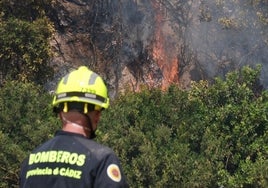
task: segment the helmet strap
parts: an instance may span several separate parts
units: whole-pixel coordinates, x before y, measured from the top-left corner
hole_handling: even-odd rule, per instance
[[[83,129],[87,131],[91,131],[92,130],[88,127],[83,126],[79,124],[72,122],[68,120],[63,116],[61,116],[62,120],[66,123],[70,124],[75,127]]]
[[[62,107],[61,107],[63,112],[67,112],[73,108],[78,109],[77,113],[78,112],[85,116],[87,120],[88,124],[85,126],[72,122],[68,120],[63,116],[61,116],[61,117],[63,121],[76,127],[80,127],[84,129],[84,130],[88,132],[90,131],[90,135],[89,137],[90,139],[94,139],[96,136],[95,131],[93,129],[91,118],[86,114],[92,109],[96,110],[96,105],[89,106],[89,104],[88,103],[84,103],[83,106],[73,106],[76,103],[73,103],[71,104],[72,106],[68,106],[70,105],[70,103],[66,102],[64,102]],[[57,111],[55,110],[54,110],[55,112]],[[97,108],[98,109],[101,107]],[[56,110],[59,111],[61,110]]]
[[[67,102],[64,102],[63,112],[68,112],[68,106]]]
[[[93,130],[92,122],[90,118],[87,114],[84,113],[83,115],[85,115],[88,120],[89,124],[88,122],[88,127],[91,131],[90,132],[90,139],[92,139],[96,138],[96,133],[95,132],[97,131]]]
[[[84,114],[88,113],[88,103],[84,103]]]

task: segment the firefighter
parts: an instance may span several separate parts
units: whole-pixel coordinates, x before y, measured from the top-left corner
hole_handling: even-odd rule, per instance
[[[111,149],[98,143],[93,140],[97,126],[101,116],[102,110],[108,108],[109,104],[109,100],[106,87],[101,77],[97,74],[89,69],[85,66],[80,66],[79,68],[71,72],[61,79],[58,85],[53,101],[54,112],[58,115],[62,123],[62,129],[57,131],[53,138],[41,145],[31,152],[29,156],[22,162],[20,177],[20,188],[28,188],[32,187],[45,188],[61,188],[69,187],[84,188],[93,187],[102,188],[107,187],[111,188],[116,187],[129,187],[124,175],[118,158]]]

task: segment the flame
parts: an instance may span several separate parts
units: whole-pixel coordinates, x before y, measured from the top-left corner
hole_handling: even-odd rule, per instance
[[[172,39],[169,40],[168,35],[168,29],[164,27],[165,25],[164,19],[165,17],[163,9],[161,7],[161,3],[155,2],[157,1],[152,1],[153,9],[154,7],[155,17],[155,31],[154,36],[155,38],[153,44],[153,50],[152,55],[155,62],[157,63],[161,70],[163,75],[161,86],[161,87],[164,91],[170,84],[179,82],[178,73],[178,59],[176,55],[176,49],[174,48],[174,44],[172,44]]]

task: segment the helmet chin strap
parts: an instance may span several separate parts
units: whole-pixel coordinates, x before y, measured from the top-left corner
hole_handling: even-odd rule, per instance
[[[88,122],[89,122],[87,127],[84,126],[77,123],[72,122],[68,120],[63,116],[61,115],[62,120],[67,124],[69,124],[77,128],[83,129],[84,130],[88,132],[90,132],[90,137],[88,138],[93,139],[96,137],[95,131],[93,131],[91,120],[86,114],[82,114],[85,115],[88,120]]]
[[[87,115],[83,113],[83,115],[85,115],[88,120],[89,124],[88,122],[88,127],[86,128],[90,127],[88,128],[92,131],[90,131],[91,135],[90,133],[90,139],[92,139],[96,138],[96,135],[95,130],[93,130],[92,122],[90,117]]]

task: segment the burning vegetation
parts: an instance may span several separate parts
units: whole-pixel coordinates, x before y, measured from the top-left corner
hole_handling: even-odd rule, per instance
[[[196,81],[203,79],[209,80],[217,76],[224,77],[227,72],[240,68],[245,65],[254,66],[259,63],[263,66],[261,81],[264,87],[268,87],[267,76],[268,65],[267,60],[268,49],[267,34],[268,27],[267,22],[268,17],[267,13],[268,1],[232,1],[220,0],[216,1],[208,0],[191,0],[187,1],[171,0],[166,1],[160,0],[140,1],[134,0],[114,1],[108,0],[102,1],[92,0],[88,1],[72,0],[64,1],[58,0],[55,9],[56,14],[52,16],[58,32],[55,36],[58,44],[55,49],[61,53],[53,59],[53,65],[62,65],[69,67],[85,64],[102,73],[108,84],[111,98],[128,87],[134,91],[138,91],[141,85],[145,85],[149,87],[158,87],[165,89],[171,84],[177,84],[184,88],[188,88],[192,80]],[[73,54],[75,45],[76,53]]]

